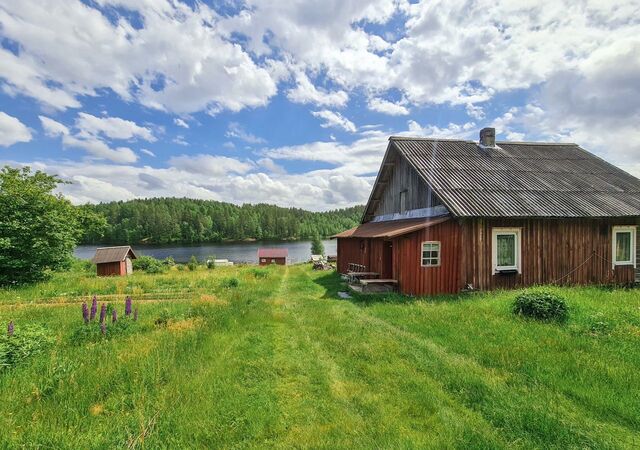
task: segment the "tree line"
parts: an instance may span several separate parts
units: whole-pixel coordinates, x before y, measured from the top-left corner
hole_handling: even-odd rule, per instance
[[[296,208],[285,208],[267,204],[245,204],[241,206],[223,202],[182,198],[154,198],[86,205],[82,208],[105,218],[107,223],[103,230],[87,231],[84,235],[82,243],[90,244],[187,244],[253,239],[263,240],[290,239],[310,239],[316,236],[326,237],[357,225],[362,217],[363,206],[354,207],[323,212],[312,212]]]

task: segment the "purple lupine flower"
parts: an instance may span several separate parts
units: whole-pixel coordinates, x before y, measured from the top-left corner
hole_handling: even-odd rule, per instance
[[[10,337],[13,336],[14,332],[14,325],[13,321],[10,321],[8,325],[7,331],[7,335]]]
[[[117,312],[115,308],[112,311],[112,321],[113,323],[117,322]]]
[[[97,298],[94,294],[92,301],[90,312],[90,319],[92,322],[95,318],[97,311]]]
[[[87,305],[86,302],[83,302],[82,305],[82,313],[85,324],[88,324],[89,322],[89,310]]]
[[[138,308],[136,307],[134,311],[134,321],[137,321],[138,319]]]
[[[106,335],[106,324],[103,322],[101,322],[100,325],[101,334],[104,336]]]
[[[127,296],[125,302],[125,316],[128,317],[131,315],[132,309],[132,300],[130,296]]]
[[[99,318],[100,323],[104,323],[106,318],[106,304],[104,303],[102,303],[100,313],[100,320]]]

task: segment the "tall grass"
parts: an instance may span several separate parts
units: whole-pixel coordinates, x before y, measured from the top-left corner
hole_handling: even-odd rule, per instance
[[[516,292],[499,292],[431,299],[411,299],[392,296],[338,300],[336,292],[344,287],[334,273],[311,271],[308,266],[266,268],[218,268],[104,279],[77,273],[56,274],[53,279],[40,285],[0,292],[0,325],[12,320],[18,325],[39,324],[49,329],[56,344],[0,374],[0,447],[109,448],[311,447],[348,448],[637,448],[640,443],[640,298],[637,291],[590,288],[552,288],[567,299],[570,314],[566,323],[541,323],[512,315],[511,306]],[[127,332],[107,339],[74,340],[74,330],[83,326],[79,301],[94,293],[122,309],[125,295],[132,295],[139,312],[139,323]]]

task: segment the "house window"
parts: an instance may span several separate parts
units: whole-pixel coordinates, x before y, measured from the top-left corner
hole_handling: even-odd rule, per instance
[[[265,263],[266,261],[267,260],[263,258],[262,260],[261,258],[261,262]]]
[[[636,266],[635,250],[636,242],[636,226],[617,226],[613,228],[613,245],[612,254],[613,266],[622,265],[631,265]]]
[[[421,265],[424,267],[431,267],[440,266],[440,242],[436,241],[428,241],[422,243],[422,252]]]
[[[516,271],[520,274],[521,268],[521,230],[518,228],[494,228],[492,231],[492,251],[494,274],[505,271]]]
[[[277,262],[276,261],[275,259],[271,259],[271,262],[272,264]]]
[[[407,191],[405,190],[400,192],[400,203],[399,208],[400,206],[400,213],[404,213],[406,210],[406,197]]]

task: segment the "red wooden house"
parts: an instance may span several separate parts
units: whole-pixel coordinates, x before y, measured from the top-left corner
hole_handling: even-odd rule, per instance
[[[132,259],[136,259],[137,257],[130,246],[120,246],[116,247],[112,247],[98,248],[92,260],[97,265],[97,276],[119,276],[132,274],[133,270]]]
[[[258,261],[260,266],[272,264],[286,265],[288,256],[288,249],[284,248],[260,248],[257,253]]]
[[[404,294],[425,295],[460,292],[465,289],[493,289],[555,283],[561,284],[614,283],[627,285],[639,281],[637,228],[640,223],[640,180],[573,144],[513,142],[495,142],[495,129],[485,128],[481,132],[479,141],[391,137],[360,226],[336,235],[338,250],[338,270],[344,274],[353,267],[396,285]]]

